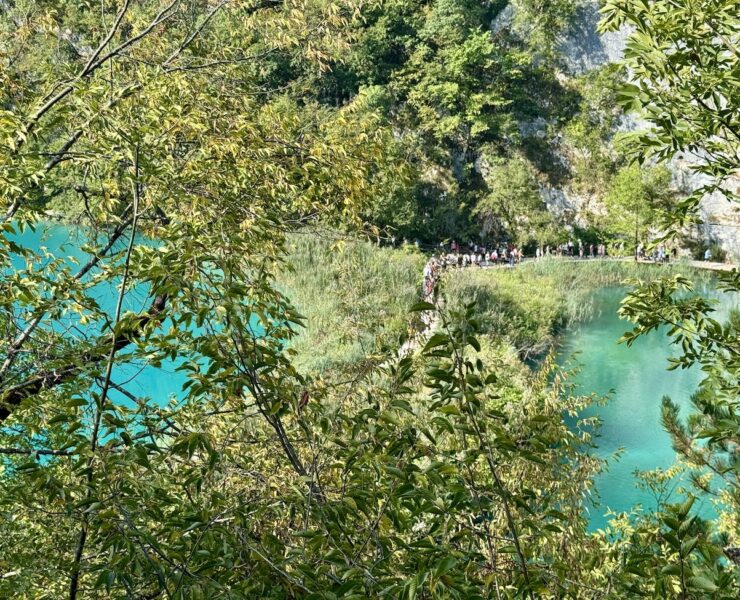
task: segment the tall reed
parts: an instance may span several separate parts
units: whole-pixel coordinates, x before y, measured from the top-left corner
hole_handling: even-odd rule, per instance
[[[306,318],[306,327],[292,346],[296,353],[295,362],[301,368],[317,372],[354,365],[386,344],[393,344],[409,325],[409,308],[419,299],[424,256],[417,252],[380,248],[369,242],[343,239],[308,233],[295,235],[290,238],[286,267],[279,276],[279,285]]]

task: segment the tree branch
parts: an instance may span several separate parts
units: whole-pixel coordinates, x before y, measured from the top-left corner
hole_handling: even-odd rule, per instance
[[[0,454],[11,455],[26,455],[37,456],[41,455],[62,456],[71,456],[74,452],[62,450],[40,449],[28,449],[14,448],[0,447]]]
[[[94,421],[90,441],[90,455],[87,462],[87,482],[86,500],[90,499],[93,494],[92,486],[94,474],[93,470],[95,454],[98,448],[100,425],[105,409],[111,381],[113,366],[116,352],[117,330],[122,315],[123,305],[130,273],[130,264],[134,246],[139,216],[139,165],[137,148],[134,162],[133,201],[133,216],[131,220],[131,233],[113,321],[112,332],[113,343],[107,358],[105,377],[100,396],[96,401],[96,407]],[[83,554],[89,527],[89,512],[84,512],[83,516],[70,580],[69,595],[69,600],[76,600]]]
[[[6,390],[0,398],[0,423],[4,422],[10,415],[12,411],[26,399],[35,395],[46,389],[51,389],[71,380],[82,373],[87,366],[99,363],[105,360],[112,346],[115,352],[119,351],[137,341],[142,337],[149,326],[162,321],[170,294],[161,294],[155,297],[146,313],[140,316],[132,327],[115,338],[110,336],[95,348],[85,352],[74,361],[59,368],[52,368],[33,375],[25,381]]]

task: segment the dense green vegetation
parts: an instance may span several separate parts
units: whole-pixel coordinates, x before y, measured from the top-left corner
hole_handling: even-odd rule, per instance
[[[395,251],[352,239],[337,238],[333,233],[305,233],[290,237],[287,249],[286,268],[278,275],[277,282],[305,319],[306,327],[292,345],[296,353],[294,363],[300,368],[320,372],[329,371],[356,370],[381,352],[384,347],[396,345],[400,336],[422,325],[409,316],[408,310],[418,299],[421,286],[421,273],[425,258],[418,252]]]
[[[627,262],[595,261],[578,262],[544,259],[535,263],[527,263],[514,270],[484,270],[472,269],[450,273],[444,280],[445,294],[452,306],[460,308],[474,301],[483,332],[509,344],[524,358],[541,356],[552,348],[556,337],[566,326],[588,319],[593,311],[593,290],[608,286],[621,285],[632,279],[652,280],[657,276],[654,266]],[[679,264],[661,267],[661,274],[689,274],[700,280],[707,280],[707,275]]]
[[[706,375],[688,422],[664,399],[664,421],[684,462],[697,471],[697,493],[717,493],[725,511],[721,525],[696,518],[691,500],[615,522],[608,532],[586,533],[585,502],[601,463],[590,454],[592,430],[576,417],[593,399],[572,397],[549,360],[534,374],[520,359],[545,350],[557,328],[582,313],[565,292],[616,281],[636,268],[582,265],[577,271],[547,263],[487,280],[472,271],[446,283],[447,304],[412,303],[419,280],[420,255],[376,248],[368,242],[306,236],[306,226],[376,239],[383,228],[423,239],[491,237],[546,243],[570,234],[545,211],[537,186],[556,182],[607,197],[613,214],[592,235],[625,235],[626,225],[665,215],[667,224],[689,220],[697,198],[682,204],[664,190],[661,167],[631,168],[611,139],[619,101],[625,109],[644,108],[656,130],[637,136],[639,158],[668,158],[677,150],[701,150],[712,191],[738,169],[737,18],[734,2],[719,0],[608,0],[603,27],[635,26],[625,65],[638,79],[620,89],[621,66],[573,78],[563,77],[556,44],[579,6],[570,0],[511,0],[517,11],[511,25],[491,31],[491,23],[509,3],[464,1],[242,0],[0,0],[0,597],[37,599],[128,598],[681,598],[737,598],[740,576],[727,546],[738,546],[738,322],[718,323],[682,273],[636,283],[620,310],[635,324],[625,343],[664,324],[678,343],[674,367],[700,366]],[[26,241],[51,208],[75,228],[64,250]],[[431,314],[437,327],[413,353],[399,357],[399,345]],[[180,390],[134,386],[144,370],[157,370],[162,382],[185,382]],[[718,284],[731,293],[740,290],[740,274],[718,274]],[[522,126],[542,118],[544,136],[526,136]],[[633,185],[650,207],[627,205]],[[709,470],[725,483],[717,490],[700,475]]]
[[[537,192],[538,183],[554,182],[561,185],[600,178],[608,181],[620,159],[609,157],[608,147],[617,103],[602,83],[619,79],[619,71],[608,66],[600,76],[562,79],[555,43],[575,17],[579,3],[568,1],[541,3],[528,1],[462,2],[441,0],[434,2],[389,2],[362,10],[365,19],[356,31],[357,41],[349,57],[337,66],[329,80],[339,98],[353,97],[358,92],[367,94],[394,128],[405,132],[401,143],[415,169],[404,194],[395,193],[393,210],[376,211],[370,215],[380,226],[393,227],[403,236],[433,241],[443,238],[477,239],[480,233],[490,240],[541,241],[553,242],[564,235],[565,220],[554,227]],[[491,25],[509,3],[516,8],[512,27],[504,21],[492,36]],[[547,124],[543,137],[523,133],[528,123],[539,120]],[[560,155],[579,154],[569,169]],[[506,185],[512,175],[523,183],[511,189]],[[584,148],[584,137],[589,136],[590,151]],[[592,125],[603,122],[598,133]]]
[[[303,106],[326,116],[351,113],[358,120],[382,125],[378,133],[403,132],[383,139],[386,161],[375,161],[371,190],[360,213],[365,221],[403,238],[434,242],[444,239],[554,243],[568,239],[573,213],[552,218],[540,194],[540,186],[552,186],[590,199],[579,215],[595,228],[590,235],[604,241],[625,238],[630,244],[635,235],[599,216],[615,178],[625,166],[625,152],[611,141],[620,115],[615,89],[623,74],[619,67],[609,65],[585,75],[564,77],[556,41],[569,27],[585,0],[539,3],[526,0],[478,2],[400,0],[380,3],[336,5],[321,2],[300,9],[305,27],[288,31],[257,2],[235,2],[243,20],[209,19],[216,46],[235,27],[240,29],[230,48],[206,47],[201,37],[194,56],[212,51],[239,64],[241,73],[260,94],[242,96],[240,110],[254,114],[267,106],[290,117]],[[14,2],[6,18],[8,55],[30,43],[34,48],[10,62],[6,103],[15,103],[23,94],[23,80],[33,82],[45,77],[40,67],[66,71],[90,42],[71,33],[58,48],[38,34],[45,27],[68,32],[87,27],[93,36],[102,28],[93,11],[62,2],[49,22],[24,18],[27,3],[32,16],[34,3]],[[67,215],[79,215],[96,189],[76,183],[74,174],[63,182],[38,191],[47,207]],[[101,117],[96,107],[115,112],[131,91],[123,84],[118,99],[113,88],[100,85],[94,105],[78,107],[76,119],[93,127]],[[188,64],[167,65],[164,72],[171,80],[203,70],[208,62],[189,60]],[[328,30],[306,45],[301,40],[312,24],[326,21]],[[41,156],[27,165],[28,177],[42,177],[49,165]],[[491,25],[510,4],[515,8],[512,24],[505,20],[491,34]],[[179,94],[173,100],[183,115],[197,99]],[[63,147],[66,140],[58,127],[47,132]],[[643,220],[642,237],[657,220],[657,214]],[[193,2],[192,15],[209,4]],[[53,57],[53,64],[37,59],[46,52]],[[622,215],[619,205],[609,215]],[[163,98],[151,101],[166,106]],[[119,71],[121,82],[129,76]],[[227,72],[223,81],[234,81]]]

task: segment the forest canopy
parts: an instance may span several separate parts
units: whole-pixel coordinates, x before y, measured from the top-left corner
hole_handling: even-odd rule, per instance
[[[617,517],[606,531],[587,532],[588,500],[603,462],[592,454],[594,422],[577,416],[597,399],[573,394],[566,373],[544,353],[539,371],[522,361],[533,348],[545,349],[567,315],[557,290],[592,286],[596,274],[532,273],[528,286],[504,277],[491,285],[470,278],[421,303],[416,297],[422,257],[412,249],[379,249],[376,242],[387,237],[549,244],[580,232],[548,209],[541,191],[556,183],[597,193],[611,216],[597,236],[621,241],[660,218],[666,240],[694,214],[696,196],[680,203],[668,188],[666,170],[651,163],[681,149],[702,150],[711,192],[737,171],[737,13],[731,0],[607,1],[603,28],[632,27],[625,64],[567,77],[558,45],[583,3],[570,1],[140,0],[0,0],[0,598],[626,598],[736,598],[740,589],[738,569],[738,321],[719,324],[682,270],[649,279],[637,266],[599,274],[610,284],[628,273],[641,277],[620,310],[634,325],[625,343],[666,324],[678,345],[674,368],[698,365],[706,375],[688,421],[664,398],[663,421],[694,484],[681,502]],[[612,139],[621,110],[644,109],[653,128],[632,141],[636,164]],[[501,301],[528,331],[500,328],[486,311]],[[714,495],[720,517],[708,522],[692,509],[697,494]],[[178,385],[177,394],[136,385],[144,372]],[[720,288],[734,294],[740,286],[737,270],[718,277]],[[413,339],[430,319],[438,326],[422,343]],[[625,68],[638,78],[625,84]]]

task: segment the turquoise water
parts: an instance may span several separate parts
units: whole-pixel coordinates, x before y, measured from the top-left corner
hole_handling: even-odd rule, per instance
[[[114,368],[112,379],[117,384],[124,385],[129,392],[141,399],[148,399],[160,405],[166,404],[171,398],[182,396],[182,387],[186,380],[185,373],[176,370],[177,362],[165,361],[157,367],[141,362],[124,366],[118,365]],[[82,250],[82,246],[89,241],[84,231],[52,223],[41,223],[33,230],[28,228],[10,237],[15,242],[36,252],[45,252],[56,258],[64,258],[71,272],[75,272],[89,260],[90,255]],[[118,287],[110,283],[102,283],[93,288],[91,295],[110,318],[114,315],[118,294]],[[138,312],[145,311],[150,302],[147,291],[143,286],[128,291],[122,309]],[[123,395],[111,389],[109,396],[114,402],[131,407],[131,401]],[[25,265],[23,258],[14,255],[11,268],[18,270],[23,269]],[[128,242],[125,236],[118,242],[116,249],[124,249]],[[67,317],[63,324],[68,327],[71,323],[72,317]],[[88,331],[98,325],[88,325],[81,328]],[[87,276],[94,274],[95,270]]]
[[[630,348],[616,342],[631,324],[618,318],[617,310],[626,290],[617,287],[594,292],[595,317],[566,334],[560,354],[561,364],[573,360],[582,369],[575,377],[576,393],[610,395],[607,405],[590,407],[582,416],[600,416],[602,423],[596,443],[598,457],[610,458],[622,448],[623,452],[618,459],[611,458],[607,470],[597,478],[598,504],[590,510],[590,529],[603,528],[608,522],[607,509],[624,513],[640,503],[646,511],[655,509],[655,499],[651,494],[636,487],[634,472],[671,467],[675,457],[668,434],[662,429],[660,418],[661,397],[668,395],[682,407],[682,415],[688,414],[691,396],[703,377],[699,369],[667,371],[667,359],[676,351],[663,332],[654,332],[639,340]],[[732,308],[740,308],[737,296],[732,298],[706,289],[701,294],[722,301],[714,317],[725,318]],[[707,502],[698,509],[706,516],[712,516],[712,507]]]

